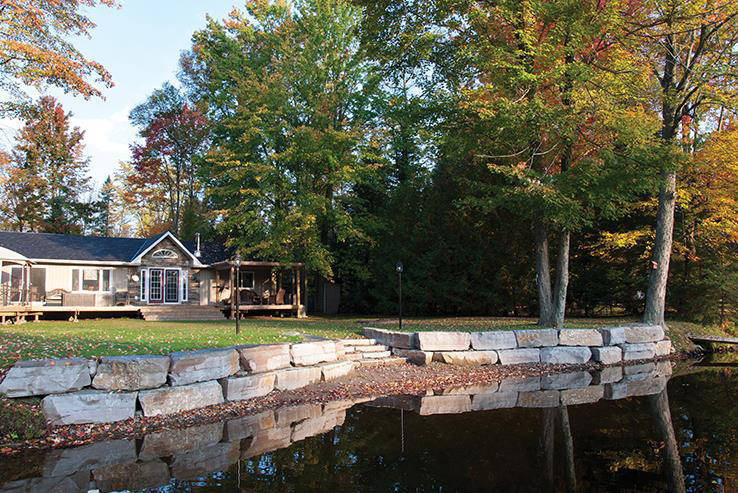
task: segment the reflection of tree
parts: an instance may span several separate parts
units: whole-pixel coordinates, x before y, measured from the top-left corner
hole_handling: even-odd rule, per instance
[[[665,389],[657,395],[649,396],[649,399],[656,424],[664,442],[664,468],[667,474],[667,479],[672,492],[686,492],[679,450],[676,439],[670,411],[667,390]]]
[[[561,426],[564,450],[566,483],[568,492],[576,492],[577,488],[576,474],[574,456],[574,452],[573,439],[569,421],[568,406],[561,406],[559,409],[559,421]]]

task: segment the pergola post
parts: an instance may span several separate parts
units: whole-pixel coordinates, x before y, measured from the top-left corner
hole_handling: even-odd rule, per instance
[[[236,289],[234,279],[234,268],[232,265],[230,268],[230,296],[231,300],[230,319],[234,320],[235,316]]]

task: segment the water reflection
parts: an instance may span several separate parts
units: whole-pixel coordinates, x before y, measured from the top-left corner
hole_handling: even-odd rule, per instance
[[[141,439],[104,442],[72,449],[54,450],[34,457],[20,474],[7,463],[0,464],[0,493],[33,492],[136,491],[152,489],[159,491],[388,491],[464,491],[485,490],[520,491],[618,491],[628,486],[632,491],[686,491],[679,445],[687,440],[675,432],[666,387],[673,370],[669,362],[623,367],[613,367],[597,373],[580,372],[542,377],[512,379],[488,384],[430,390],[425,396],[389,396],[367,402],[349,401],[293,406],[214,424],[150,434]],[[677,387],[679,416],[695,414],[681,385]],[[692,472],[686,481],[692,491],[701,491],[705,484],[701,472]]]

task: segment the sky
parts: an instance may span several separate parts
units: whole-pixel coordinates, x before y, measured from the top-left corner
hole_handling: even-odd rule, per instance
[[[101,7],[87,9],[89,16],[98,26],[91,32],[91,38],[75,38],[73,43],[88,58],[100,62],[111,74],[116,87],[103,90],[105,101],[98,98],[87,100],[52,89],[47,92],[61,101],[65,109],[73,113],[72,123],[85,131],[86,152],[90,159],[90,173],[97,187],[110,175],[114,174],[120,162],[130,159],[129,144],[136,139],[136,131],[128,122],[129,111],[165,82],[175,80],[180,52],[191,47],[191,33],[205,26],[207,14],[216,19],[224,19],[234,6],[242,7],[243,3],[238,0],[122,0],[120,10]],[[0,126],[4,145],[12,145],[12,134],[21,124],[17,121],[2,120]]]

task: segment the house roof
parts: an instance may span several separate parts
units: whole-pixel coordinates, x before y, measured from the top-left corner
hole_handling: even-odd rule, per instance
[[[127,238],[71,235],[44,233],[10,232],[0,232],[0,247],[4,247],[30,259],[34,259],[95,262],[133,262],[136,258],[163,238],[169,233],[163,233],[147,238]],[[194,252],[189,245],[183,245],[191,256]]]

